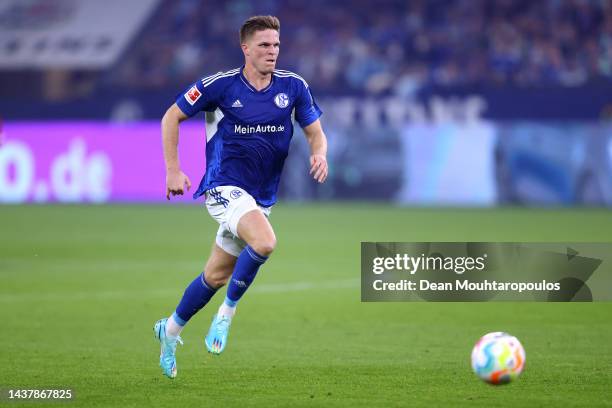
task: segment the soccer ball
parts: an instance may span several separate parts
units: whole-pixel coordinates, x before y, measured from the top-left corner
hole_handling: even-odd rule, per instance
[[[473,348],[471,356],[471,363],[473,371],[484,381],[488,383],[497,385],[507,383],[518,377],[524,368],[525,360],[525,352],[523,347],[517,338],[507,333],[501,332],[495,332],[487,334],[480,338]]]

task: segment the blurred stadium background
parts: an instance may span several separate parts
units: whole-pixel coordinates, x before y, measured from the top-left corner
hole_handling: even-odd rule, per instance
[[[604,0],[515,0],[381,1],[374,12],[370,1],[345,2],[309,1],[275,1],[141,0],[137,1],[3,0],[0,4],[0,113],[3,119],[3,148],[0,152],[0,202],[98,202],[159,200],[164,186],[156,123],[178,93],[199,77],[242,64],[236,29],[247,16],[262,12],[278,15],[282,22],[282,47],[279,67],[296,71],[308,80],[325,113],[323,119],[330,141],[331,178],[325,186],[313,186],[304,171],[306,144],[297,132],[283,182],[282,197],[293,200],[344,199],[389,201],[407,205],[495,206],[499,204],[612,205],[612,2]],[[198,178],[204,165],[201,116],[182,139],[183,160],[194,180]],[[211,132],[215,117],[208,117]]]
[[[1,387],[74,387],[78,406],[191,406],[213,403],[223,406],[609,406],[612,358],[610,303],[570,304],[520,303],[360,303],[359,298],[359,241],[496,241],[607,242],[612,235],[612,0],[467,0],[353,1],[239,0],[0,0],[0,204],[0,225]],[[298,71],[310,84],[324,112],[322,119],[329,141],[330,179],[319,187],[307,175],[307,145],[297,130],[281,185],[281,200],[271,213],[280,246],[243,302],[226,352],[218,360],[206,355],[201,338],[220,299],[196,316],[184,334],[186,345],[178,350],[180,377],[173,383],[160,376],[151,325],[173,309],[185,286],[201,268],[217,226],[204,211],[185,195],[167,205],[159,124],[162,114],[180,92],[202,76],[242,64],[237,31],[242,21],[252,14],[275,14],[282,20],[279,68]],[[480,335],[502,329],[519,337],[527,349],[527,370],[517,383],[499,390],[480,383],[469,370],[469,351]],[[204,168],[204,128],[214,131],[216,115],[201,115],[181,125],[180,156],[185,171],[196,184]]]

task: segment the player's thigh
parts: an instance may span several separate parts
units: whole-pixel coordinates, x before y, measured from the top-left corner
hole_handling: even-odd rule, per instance
[[[239,220],[237,229],[239,237],[252,247],[255,251],[261,255],[268,256],[274,249],[276,245],[276,237],[273,229],[265,214],[259,209],[253,209],[253,210],[246,212]]]
[[[224,285],[232,274],[237,258],[233,255],[220,248],[217,243],[214,243],[209,257],[204,270],[205,278],[208,283],[216,288]]]
[[[270,212],[270,208],[259,207],[253,197],[240,187],[234,186],[220,186],[206,191],[206,206],[211,216],[221,225],[217,235],[217,245],[230,254],[238,256],[246,243],[260,255],[267,256],[272,252],[276,244],[276,238],[272,227],[267,218]]]

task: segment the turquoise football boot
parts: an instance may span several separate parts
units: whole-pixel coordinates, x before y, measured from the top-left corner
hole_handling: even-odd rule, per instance
[[[219,355],[225,349],[231,323],[231,317],[225,316],[220,316],[217,314],[213,319],[211,326],[207,335],[205,338],[205,343],[207,348],[210,353]]]
[[[163,374],[172,379],[176,377],[177,373],[177,369],[175,353],[176,353],[177,343],[184,344],[179,335],[175,339],[166,335],[166,324],[168,319],[164,318],[156,322],[154,326],[154,330],[155,338],[159,341],[161,346],[160,359],[160,366],[162,369]]]

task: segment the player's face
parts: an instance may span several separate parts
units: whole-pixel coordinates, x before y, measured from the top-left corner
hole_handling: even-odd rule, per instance
[[[242,46],[246,62],[254,66],[257,71],[263,74],[269,74],[274,71],[279,52],[280,43],[278,31],[270,29],[260,31],[256,31]]]

